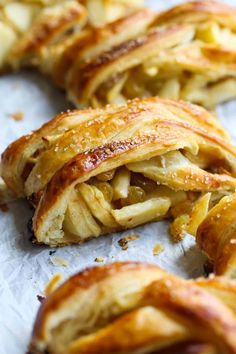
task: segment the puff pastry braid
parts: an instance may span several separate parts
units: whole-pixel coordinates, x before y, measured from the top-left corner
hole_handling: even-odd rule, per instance
[[[159,96],[172,99],[181,99],[212,108],[219,103],[234,98],[236,94],[236,67],[235,63],[236,43],[236,9],[213,0],[207,1],[200,0],[182,4],[165,12],[155,15],[148,14],[146,10],[141,11],[139,17],[128,16],[118,23],[124,22],[124,26],[114,24],[114,32],[111,28],[111,24],[95,32],[85,34],[89,40],[77,39],[67,44],[55,60],[55,50],[50,59],[50,54],[42,61],[44,66],[49,62],[54,61],[50,69],[54,79],[65,87],[74,104],[92,105],[97,108],[108,103],[124,103],[129,99],[140,97]],[[70,62],[69,71],[67,66],[68,57],[73,58]],[[89,38],[95,38],[93,46]],[[130,20],[130,26],[125,26],[126,22]],[[66,69],[63,73],[64,65]]]
[[[204,354],[231,354],[236,353],[236,301],[236,286],[235,282],[218,278],[189,281],[181,279],[164,271],[157,266],[139,263],[116,263],[108,265],[89,269],[75,275],[69,279],[43,301],[37,316],[33,332],[30,349],[30,353],[35,354],[45,353],[54,354],[101,354],[136,353],[185,354],[189,353]]]
[[[232,193],[236,187],[236,151],[229,141],[228,135],[210,114],[202,108],[186,103],[156,98],[136,99],[123,106],[110,105],[102,109],[92,109],[62,113],[33,133],[23,137],[10,145],[2,155],[2,177],[9,188],[19,197],[28,197],[36,208],[33,220],[33,231],[38,242],[53,245],[58,245],[81,242],[89,238],[132,227],[173,215],[175,219],[171,232],[178,235],[183,229],[194,235],[198,226],[205,216],[209,207],[227,193]]]
[[[88,25],[94,26],[101,25],[129,13],[142,4],[143,0],[135,0],[131,1],[123,0],[57,0],[0,0],[0,39],[1,43],[0,52],[0,69],[5,68],[7,64],[17,68],[22,65],[40,65],[39,53],[45,50],[46,47],[48,51],[53,46],[61,44],[62,46],[71,38],[76,38],[81,29]]]

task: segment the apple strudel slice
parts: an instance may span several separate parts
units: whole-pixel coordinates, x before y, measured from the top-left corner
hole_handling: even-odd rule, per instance
[[[205,216],[213,202],[220,199],[226,193],[232,193],[236,187],[236,150],[230,143],[228,135],[210,114],[202,108],[186,103],[157,98],[136,99],[123,106],[110,105],[102,109],[91,109],[62,113],[36,131],[19,139],[10,145],[2,155],[2,177],[9,188],[19,197],[27,197],[36,208],[33,220],[33,232],[38,242],[53,245],[60,245],[81,242],[92,237],[134,227],[149,222],[173,216],[178,223],[173,226],[195,234],[198,226]]]

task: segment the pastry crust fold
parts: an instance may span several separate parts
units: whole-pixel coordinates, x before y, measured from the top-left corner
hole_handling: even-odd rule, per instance
[[[236,343],[235,339],[236,323],[235,303],[236,291],[235,283],[218,278],[203,280],[189,281],[181,279],[164,271],[157,266],[139,263],[115,263],[104,266],[88,269],[70,278],[54,292],[43,301],[35,322],[30,349],[31,354],[47,352],[51,354],[80,353],[144,353],[208,353],[236,353]]]
[[[2,177],[9,188],[19,197],[28,197],[36,208],[33,220],[33,232],[38,242],[53,245],[59,245],[81,242],[89,238],[137,226],[147,222],[162,219],[173,215],[180,222],[179,216],[183,214],[188,218],[185,230],[195,234],[198,226],[208,211],[211,201],[211,193],[215,200],[219,199],[226,193],[232,193],[236,187],[235,173],[236,169],[236,151],[230,143],[228,135],[210,114],[202,108],[187,103],[155,98],[142,100],[136,99],[123,106],[108,106],[103,109],[74,111],[59,115],[30,135],[21,138],[10,145],[2,155]]]

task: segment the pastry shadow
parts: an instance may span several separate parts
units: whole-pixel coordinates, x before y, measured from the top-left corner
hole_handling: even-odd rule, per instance
[[[180,245],[183,250],[176,262],[176,264],[178,268],[182,273],[186,274],[186,278],[195,278],[205,276],[205,274],[204,267],[207,260],[207,258],[202,252],[197,245],[196,243],[195,245],[193,245],[187,249],[184,248],[184,245]]]
[[[48,248],[43,245],[35,245],[32,243],[33,239],[33,234],[29,226],[34,212],[26,200],[18,200],[9,204],[9,211],[5,214],[11,214],[6,216],[7,218],[11,217],[11,223],[12,225],[8,232],[7,237],[9,239],[11,238],[10,242],[13,242],[14,248],[20,250],[20,251],[38,253],[42,250]]]

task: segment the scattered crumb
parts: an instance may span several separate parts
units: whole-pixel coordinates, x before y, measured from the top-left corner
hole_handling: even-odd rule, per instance
[[[41,295],[37,295],[37,298],[40,303],[44,303],[43,302],[45,299],[45,297]]]
[[[11,118],[16,121],[22,121],[24,117],[24,113],[20,111],[16,111],[16,112],[9,115],[10,117]]]
[[[187,233],[186,230],[188,226],[190,218],[188,214],[181,214],[171,223],[170,228],[170,233],[174,242],[179,242],[183,240]]]
[[[50,256],[56,253],[56,250],[50,250],[49,253]]]
[[[153,255],[156,256],[160,254],[160,253],[164,251],[164,246],[160,244],[156,244],[153,248]]]
[[[94,261],[99,263],[104,262],[104,258],[100,256],[98,257],[96,257]]]
[[[127,250],[128,248],[128,242],[133,241],[140,238],[140,236],[138,235],[132,234],[134,235],[130,235],[123,237],[125,238],[121,238],[118,242],[118,243],[122,249],[123,250]]]
[[[8,212],[9,210],[9,209],[7,205],[8,204],[0,204],[0,210],[3,212]]]
[[[62,266],[67,267],[69,266],[69,262],[66,260],[60,257],[54,256],[55,257],[51,257],[50,260],[53,265],[58,266]]]
[[[52,279],[48,282],[45,288],[44,293],[46,296],[52,293],[55,289],[59,281],[61,280],[62,276],[59,272],[58,274],[55,274]]]

